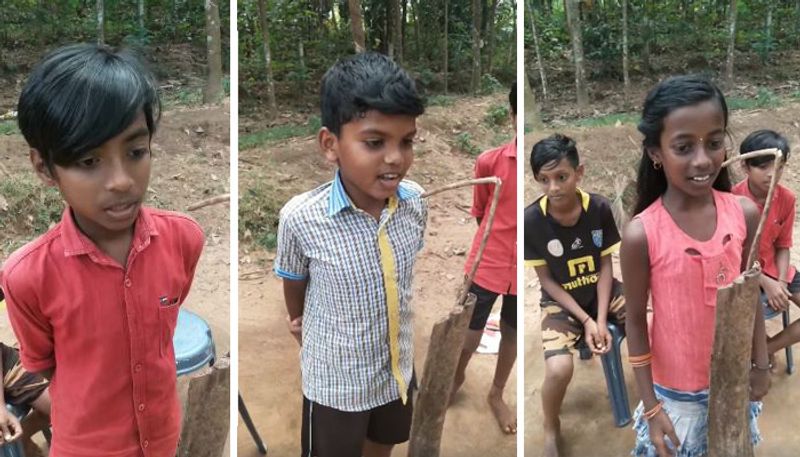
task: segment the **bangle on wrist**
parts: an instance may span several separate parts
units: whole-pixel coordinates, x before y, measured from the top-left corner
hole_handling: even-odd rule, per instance
[[[587,315],[581,322],[582,325],[584,325],[591,319],[591,315]]]
[[[645,418],[649,420],[656,416],[661,410],[663,406],[663,404],[660,400],[653,408],[645,412],[644,413]]]

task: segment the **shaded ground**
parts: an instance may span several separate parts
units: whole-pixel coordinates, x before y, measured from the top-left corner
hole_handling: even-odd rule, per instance
[[[239,313],[239,387],[257,427],[268,444],[270,455],[281,456],[300,455],[301,396],[298,346],[288,333],[284,319],[285,313],[281,283],[271,271],[274,253],[257,247],[247,238],[240,243],[241,250]],[[476,225],[469,214],[471,191],[467,189],[438,195],[431,200],[425,247],[418,258],[414,281],[415,365],[421,375],[433,323],[446,316],[453,306],[465,259]],[[483,149],[490,148],[493,135],[481,123],[488,107],[505,101],[503,93],[490,97],[463,99],[448,107],[432,107],[418,122],[419,135],[415,150],[416,158],[409,177],[428,189],[471,176],[475,158],[451,148],[451,140],[458,132],[469,131],[477,146]],[[441,452],[442,457],[491,455],[499,457],[516,455],[516,438],[502,434],[485,400],[492,378],[497,356],[476,354],[468,369],[466,382],[446,418]],[[269,193],[282,204],[290,196],[331,179],[332,169],[322,161],[313,138],[301,138],[266,147],[240,152],[240,195],[245,195],[247,188],[268,179],[280,184]],[[239,457],[254,457],[259,454],[240,420],[238,450]],[[516,375],[511,375],[505,397],[512,409],[516,408]],[[398,446],[393,455],[405,455],[407,448]]]
[[[597,356],[587,362],[576,358],[574,376],[566,395],[561,415],[562,431],[566,445],[563,451],[563,456],[585,456],[607,457],[629,455],[634,439],[631,427],[618,429],[614,426],[600,360]],[[632,124],[616,127],[559,129],[576,140],[582,162],[586,164],[586,173],[582,186],[586,190],[601,193],[610,197],[616,194],[614,182],[623,178],[634,179],[636,162],[640,156],[640,135]],[[786,375],[784,351],[777,353],[778,372],[772,376],[772,387],[764,403],[764,412],[758,423],[765,441],[756,450],[756,456],[782,457],[795,456],[800,452],[800,436],[795,431],[795,425],[800,419],[800,374]],[[525,456],[539,456],[542,439],[542,419],[540,389],[544,374],[544,363],[541,346],[539,299],[540,295],[538,278],[530,267],[526,272],[524,317],[528,331],[525,336]],[[796,120],[800,111],[800,104],[792,104],[784,107],[767,110],[736,111],[732,114],[730,129],[736,148],[749,132],[763,128],[770,128],[783,133],[792,145],[800,145],[800,126]],[[791,157],[781,182],[797,193],[800,189],[800,176]],[[632,409],[639,402],[632,370],[624,362],[627,388]],[[540,193],[533,184],[530,169],[526,166],[525,203],[531,203]],[[530,134],[525,139],[526,156],[536,141],[553,132]],[[778,318],[767,322],[767,334],[774,334],[782,328]],[[793,263],[798,264],[800,250],[796,245],[792,250]],[[800,316],[797,307],[791,310],[793,320]],[[795,240],[800,239],[800,228],[795,223]],[[618,259],[615,254],[615,275],[619,277]],[[623,361],[627,355],[627,346],[623,344]]]
[[[200,223],[206,235],[206,244],[197,269],[192,288],[184,306],[202,316],[210,325],[215,342],[218,358],[230,350],[229,227],[229,206],[224,204],[210,206],[191,212],[186,211],[186,207],[195,202],[216,195],[229,192],[229,130],[230,108],[227,99],[222,106],[172,110],[164,113],[160,127],[152,143],[153,163],[148,198],[149,205],[188,213]],[[21,135],[0,135],[0,179],[28,175],[34,179],[27,155],[27,148]],[[21,226],[0,233],[0,246],[6,246],[10,241],[14,244],[34,238],[34,233],[24,233],[25,227]],[[0,339],[7,344],[15,340],[6,316],[0,319]],[[9,253],[0,251],[0,260]],[[0,210],[0,217],[6,217]]]

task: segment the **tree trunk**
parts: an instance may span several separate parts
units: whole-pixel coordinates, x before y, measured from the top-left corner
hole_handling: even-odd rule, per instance
[[[584,66],[584,59],[582,41],[581,21],[579,7],[579,0],[565,0],[566,6],[567,20],[572,43],[573,57],[575,69],[575,80],[578,106],[581,111],[588,109],[588,94]]]
[[[360,53],[366,51],[365,40],[365,33],[362,16],[361,1],[359,0],[347,0],[349,9],[351,29],[355,51],[356,53]]]
[[[487,21],[488,42],[487,43],[487,58],[486,73],[491,75],[492,71],[494,54],[495,34],[495,23],[496,11],[498,6],[499,0],[493,0],[491,7],[489,10],[489,17]]]
[[[257,0],[258,11],[262,33],[263,51],[264,52],[267,82],[268,107],[269,109],[270,115],[277,115],[277,109],[275,95],[274,82],[271,64],[271,58],[269,34],[267,15],[267,0]]]
[[[481,21],[481,0],[472,0],[472,13],[473,17],[472,30],[472,51],[473,56],[472,71],[470,90],[473,95],[477,94],[480,87],[481,69],[480,57],[481,39],[480,33]]]
[[[97,14],[97,40],[98,44],[105,44],[105,28],[104,5],[104,0],[97,0],[96,4]]]
[[[206,23],[207,63],[208,69],[207,80],[203,95],[203,103],[217,103],[223,97],[222,82],[221,34],[219,11],[217,0],[206,0],[205,5]]]
[[[734,55],[736,28],[736,0],[731,0],[729,10],[728,26],[729,32],[729,37],[725,70],[725,80],[729,83],[731,83],[733,79]]]
[[[417,59],[421,59],[422,53],[422,44],[420,33],[420,28],[419,0],[411,0],[411,5],[413,13],[414,19],[415,51]]]
[[[767,64],[767,63],[772,45],[772,26],[773,2],[767,2],[767,12],[765,28],[765,37],[764,50],[762,60],[763,64]]]
[[[138,21],[139,29],[140,33],[144,34],[145,26],[145,15],[144,0],[138,0]]]
[[[650,58],[651,54],[651,45],[653,28],[651,19],[652,13],[649,6],[650,2],[645,0],[643,8],[645,17],[643,22],[644,26],[644,41],[641,58],[642,58],[642,65],[646,73],[652,73],[653,71]]]
[[[448,7],[449,5],[448,0],[444,0],[444,25],[443,68],[444,92],[446,95],[448,92],[448,67],[449,63],[448,50],[449,43],[448,42],[448,32],[449,14]]]
[[[532,32],[534,44],[534,48],[542,86],[542,95],[544,100],[547,100],[548,97],[547,92],[547,85],[543,63],[541,57],[538,39],[538,35],[536,30],[535,19],[535,15],[532,7],[529,12],[529,19],[531,23]]]
[[[630,90],[629,67],[628,42],[628,25],[627,12],[628,0],[622,0],[623,41],[622,45],[623,61],[623,69],[624,91],[624,101],[626,106],[628,105]]]
[[[400,0],[389,0],[390,33],[389,34],[389,50],[388,55],[397,61],[402,62],[403,51],[402,46],[402,37],[401,33],[403,19],[402,21],[401,13]]]
[[[530,85],[530,82],[526,74],[524,75],[525,83],[523,88],[524,92],[525,120],[530,119],[530,124],[534,132],[542,130],[542,124],[540,114],[540,108],[536,101],[536,97]]]

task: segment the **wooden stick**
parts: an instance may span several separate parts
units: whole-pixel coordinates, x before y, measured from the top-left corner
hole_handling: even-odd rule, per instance
[[[414,409],[408,449],[408,457],[439,457],[445,415],[449,403],[455,372],[464,342],[467,326],[471,318],[476,300],[475,295],[470,294],[464,306],[458,304],[451,314],[435,324],[432,331],[419,392]]]
[[[499,203],[499,199],[502,189],[502,180],[495,176],[458,181],[421,194],[423,198],[429,197],[445,191],[481,184],[494,184],[495,186],[483,235],[475,258],[470,271],[459,289],[457,303],[463,305],[465,302],[469,289],[472,283],[482,257],[494,220],[496,209]]]
[[[187,211],[191,211],[199,209],[208,206],[221,203],[229,203],[230,199],[230,194],[224,194],[206,199],[195,203],[187,207]]]
[[[772,176],[763,212],[762,212],[756,232],[751,244],[747,261],[745,264],[748,269],[753,268],[758,250],[761,234],[771,207],[773,194],[778,181],[778,177],[779,173],[775,172]],[[771,148],[749,152],[736,156],[725,161],[722,165],[724,167],[729,165],[734,162],[767,155],[773,155],[775,162],[775,170],[777,171],[783,162],[783,152],[776,148]]]

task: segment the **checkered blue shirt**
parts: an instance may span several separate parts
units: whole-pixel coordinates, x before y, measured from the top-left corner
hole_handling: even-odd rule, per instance
[[[397,382],[391,374],[387,302],[378,241],[378,228],[385,225],[392,249],[399,300],[399,368],[406,385],[410,383],[413,369],[412,288],[412,276],[415,257],[422,247],[427,217],[427,204],[420,197],[423,188],[412,181],[402,181],[396,194],[398,205],[391,217],[385,208],[379,221],[351,204],[337,172],[333,181],[291,199],[281,210],[278,234],[278,250],[273,269],[280,278],[295,280],[309,278],[303,314],[301,362],[303,393],[310,401],[343,411],[364,411],[397,400],[400,396]]]

